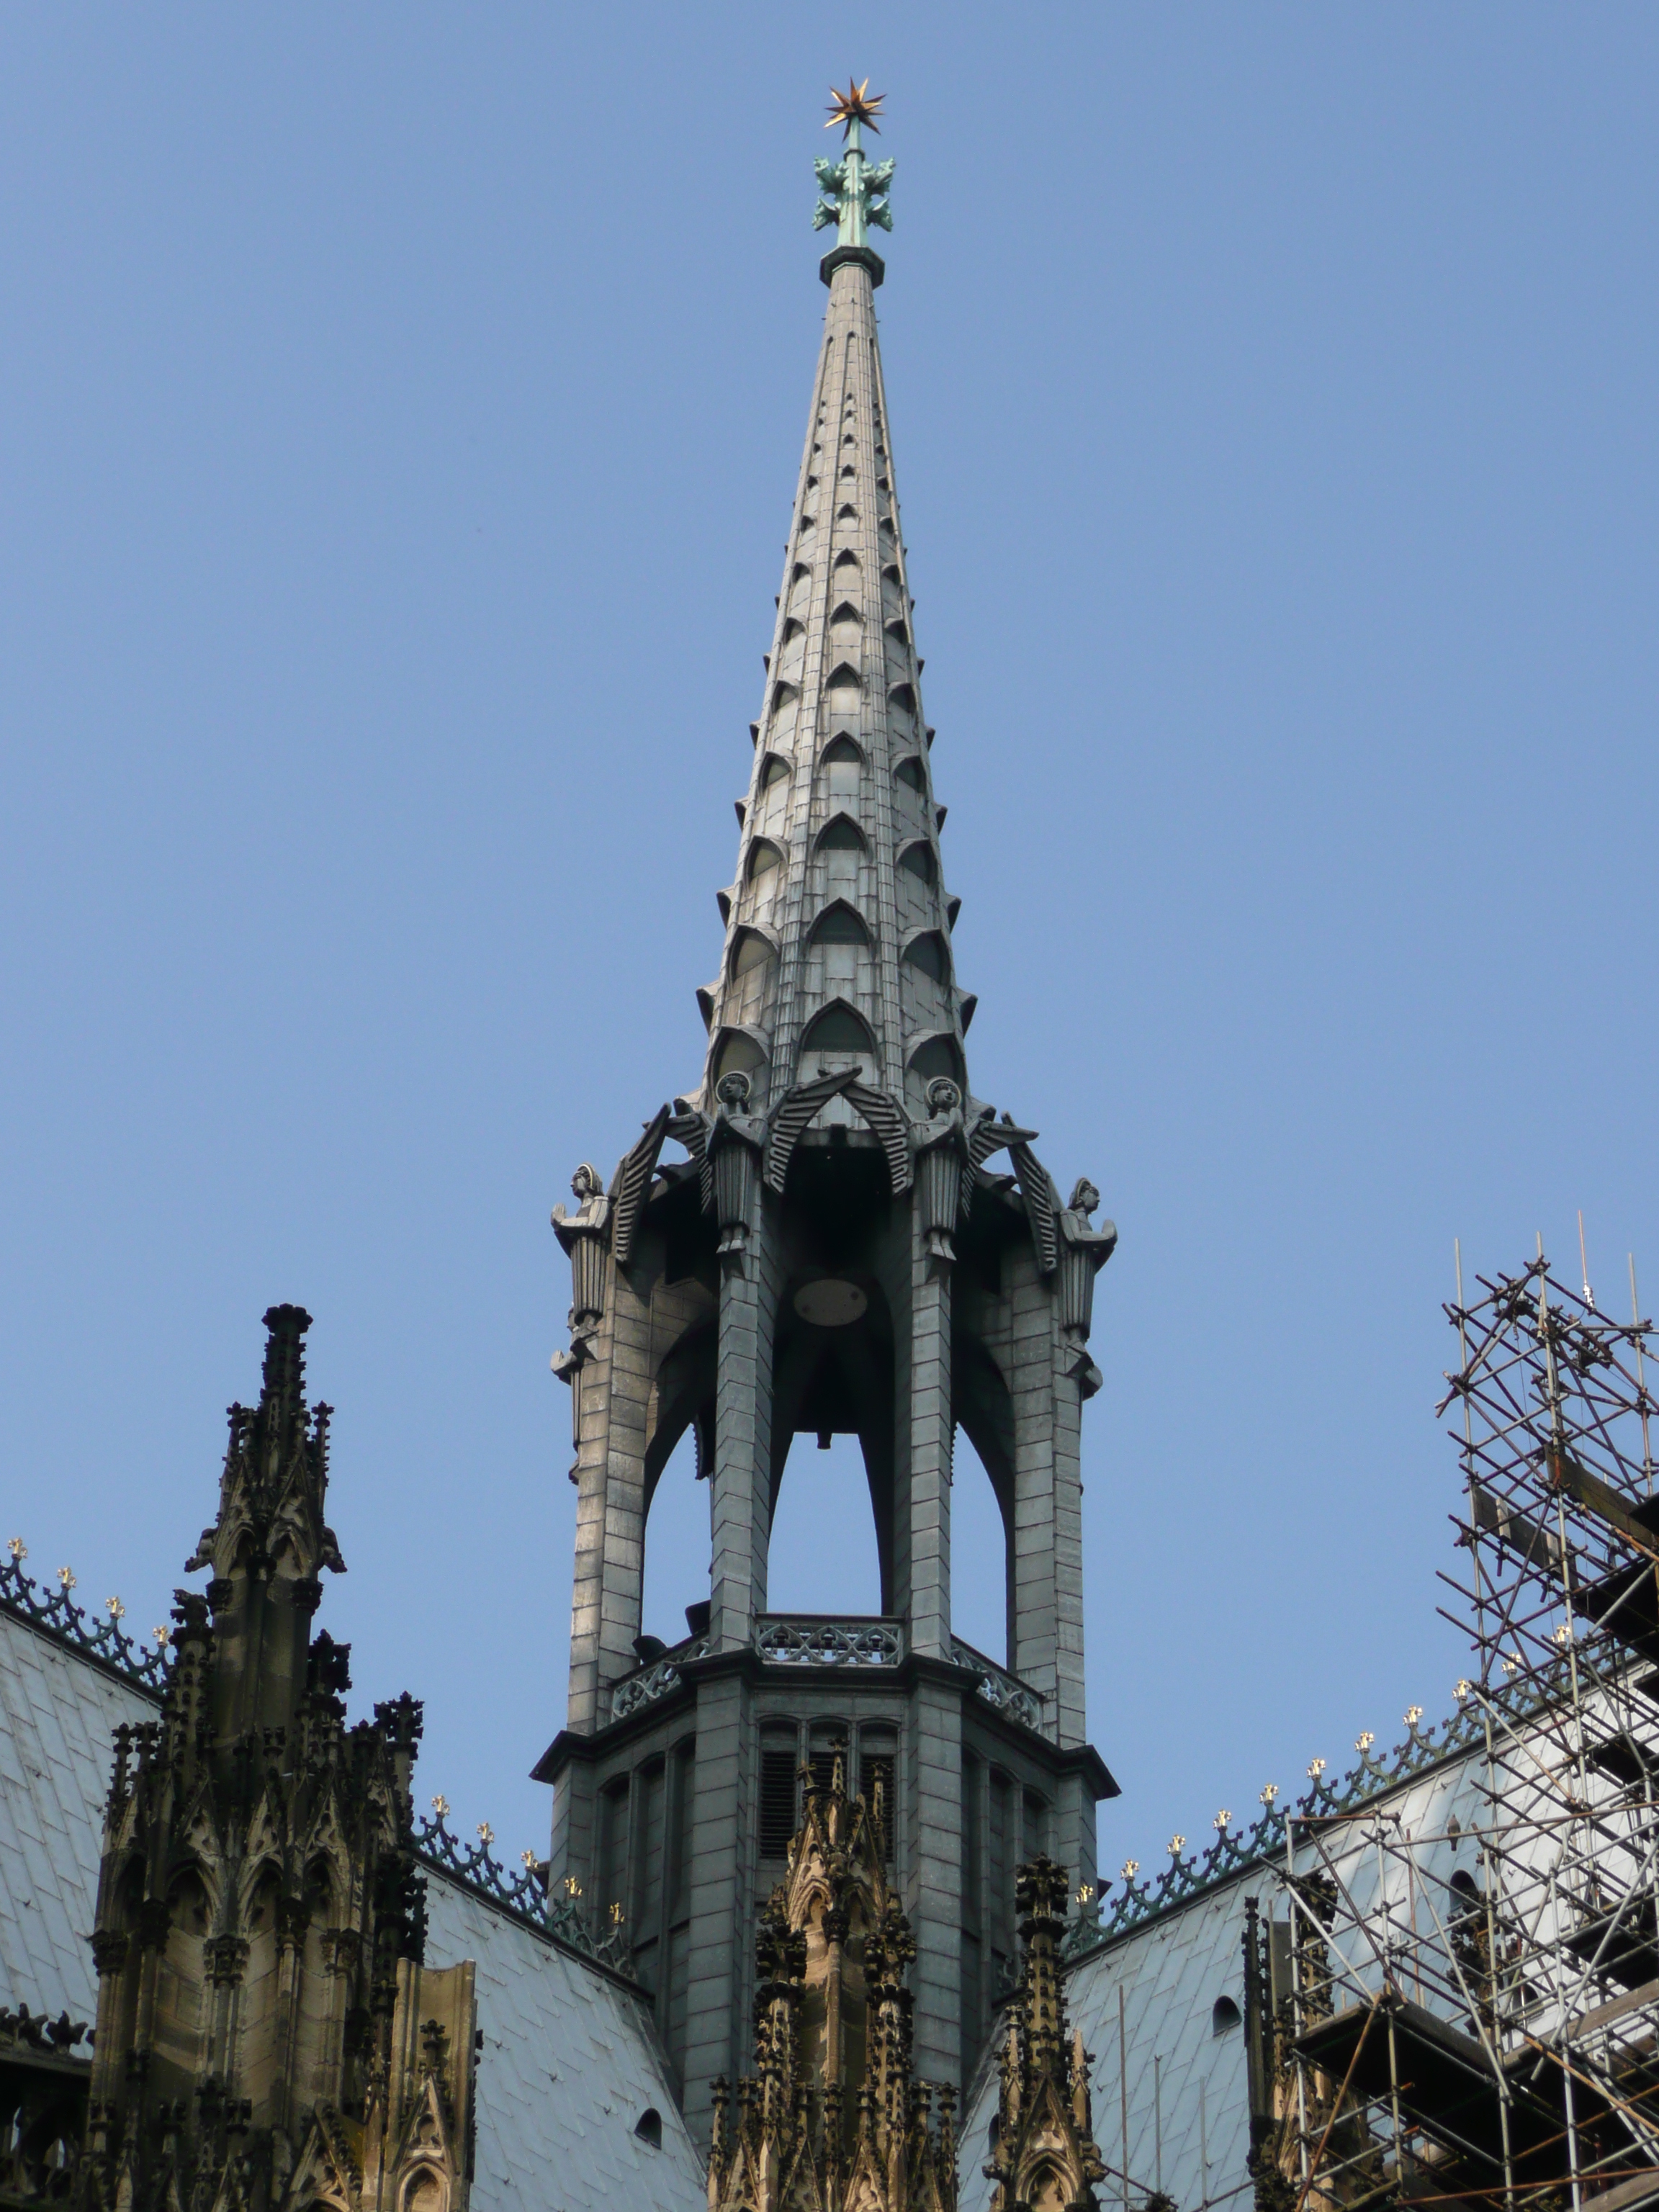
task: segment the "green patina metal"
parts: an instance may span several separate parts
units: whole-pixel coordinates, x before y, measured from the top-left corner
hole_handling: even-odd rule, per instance
[[[812,217],[815,229],[823,229],[832,222],[837,224],[837,246],[866,247],[871,224],[891,232],[892,222],[888,190],[895,167],[892,159],[871,163],[861,147],[860,118],[855,114],[848,118],[842,157],[837,163],[821,158],[814,164],[822,194]]]

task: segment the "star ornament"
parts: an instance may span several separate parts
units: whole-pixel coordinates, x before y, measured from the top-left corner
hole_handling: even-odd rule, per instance
[[[856,84],[849,78],[848,87],[843,92],[831,85],[832,102],[824,128],[833,128],[837,123],[846,127],[854,122],[866,125],[873,131],[880,131],[877,118],[884,99],[883,94],[867,95],[868,78]]]

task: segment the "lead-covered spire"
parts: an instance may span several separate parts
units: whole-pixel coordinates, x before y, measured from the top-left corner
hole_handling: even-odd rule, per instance
[[[719,896],[728,928],[720,976],[701,996],[711,1031],[705,1097],[732,1071],[749,1076],[751,1106],[764,1111],[798,1083],[845,1069],[925,1115],[928,1082],[947,1076],[966,1090],[962,1036],[974,1003],[956,988],[949,934],[957,903],[945,893],[924,716],[873,298],[884,266],[866,241],[868,223],[891,228],[885,196],[892,163],[869,164],[860,146],[860,125],[873,127],[878,100],[851,87],[831,113],[847,130],[842,161],[820,163],[819,226],[836,219],[839,240],[820,266],[830,295],[761,712],[733,884]]]

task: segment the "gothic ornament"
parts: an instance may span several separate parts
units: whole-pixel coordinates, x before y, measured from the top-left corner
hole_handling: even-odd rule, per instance
[[[1057,1216],[1060,1314],[1066,1370],[1076,1379],[1085,1400],[1103,1387],[1101,1372],[1085,1351],[1091,1333],[1095,1278],[1114,1251],[1118,1237],[1115,1225],[1108,1220],[1097,1231],[1090,1218],[1100,1203],[1100,1192],[1086,1177],[1079,1177],[1067,1205]]]
[[[935,2093],[912,2077],[909,1966],[916,1954],[908,1922],[885,1875],[882,1827],[887,1812],[878,1784],[874,1802],[846,1795],[844,1753],[837,1752],[827,1788],[805,1767],[805,1815],[789,1847],[787,1874],[762,1912],[757,1942],[755,2075],[738,2082],[737,2116],[730,2112],[730,2084],[717,2081],[708,2183],[709,2212],[956,2212],[957,2196],[953,2090]]]
[[[717,1110],[707,1139],[707,1158],[711,1172],[714,1204],[720,1236],[718,1252],[723,1267],[729,1272],[742,1275],[758,1184],[759,1161],[766,1141],[766,1121],[748,1112],[751,1084],[747,1073],[733,1071],[722,1077],[716,1089]]]
[[[954,1262],[956,1255],[951,1238],[957,1226],[966,1168],[972,1168],[959,1089],[952,1080],[939,1077],[929,1084],[927,1097],[931,1118],[915,1126],[912,1137],[916,1156],[920,1224],[928,1260],[945,1268]]]
[[[233,1407],[217,1521],[204,1532],[193,1564],[213,1568],[210,1598],[179,1592],[173,1659],[158,1721],[120,1730],[106,1816],[93,1948],[100,1992],[85,2151],[76,2175],[76,2200],[90,2212],[264,2211],[318,2199],[346,2212],[414,2201],[404,2192],[425,2171],[439,2182],[419,2203],[464,2212],[472,2067],[471,1966],[422,1976],[425,1895],[415,1864],[409,1784],[422,1726],[421,1707],[408,1697],[377,1705],[373,1720],[346,1725],[349,1650],[311,1629],[321,1568],[344,1567],[325,1518],[326,1409],[304,1405],[302,1311],[273,1307],[258,1408]],[[450,2043],[418,2058],[421,2018],[443,2025]],[[424,2094],[436,2124],[416,2124],[414,2108]]]
[[[1079,2032],[1066,2033],[1064,1983],[1060,1954],[1069,1895],[1066,1870],[1042,1856],[1018,1869],[1015,1895],[1024,1954],[1018,1986],[1009,2008],[1001,2066],[999,2123],[987,2174],[995,2183],[990,2212],[1098,2212],[1097,2187],[1106,2169],[1092,2136],[1088,2057]]]

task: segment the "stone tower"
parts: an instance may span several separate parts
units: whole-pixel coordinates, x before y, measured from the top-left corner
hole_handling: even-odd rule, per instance
[[[550,1879],[626,1935],[635,1972],[651,1988],[692,2126],[708,2141],[716,2078],[735,2075],[749,2043],[753,1917],[783,1873],[804,1766],[824,1779],[839,1753],[850,1794],[883,1790],[893,1884],[914,1931],[915,2063],[932,2081],[961,2081],[975,2060],[1014,1952],[1014,1867],[1046,1851],[1079,1884],[1094,1881],[1094,1802],[1115,1787],[1085,1736],[1079,1473],[1080,1408],[1101,1380],[1087,1353],[1094,1278],[1115,1241],[1085,1180],[1064,1200],[1033,1149],[1036,1133],[971,1093],[963,1044],[975,1003],[957,984],[932,771],[873,301],[884,273],[867,228],[887,227],[890,162],[872,163],[860,143],[877,106],[855,88],[838,98],[842,159],[819,162],[818,222],[838,227],[820,271],[830,294],[732,882],[717,896],[726,933],[719,975],[697,995],[710,1035],[700,1084],[655,1114],[608,1184],[585,1164],[554,1224],[572,1265],[571,1346],[553,1364],[571,1389],[579,1503],[568,1723],[536,1771],[556,1785]],[[878,1619],[779,1618],[767,1609],[769,1532],[793,1441],[855,1434],[867,1469],[883,1588]],[[710,1595],[672,1649],[640,1634],[645,1526],[655,1484],[688,1429],[710,1492]],[[1006,1666],[952,1636],[950,1565],[953,1438],[960,1429],[991,1476],[1006,1539]]]

